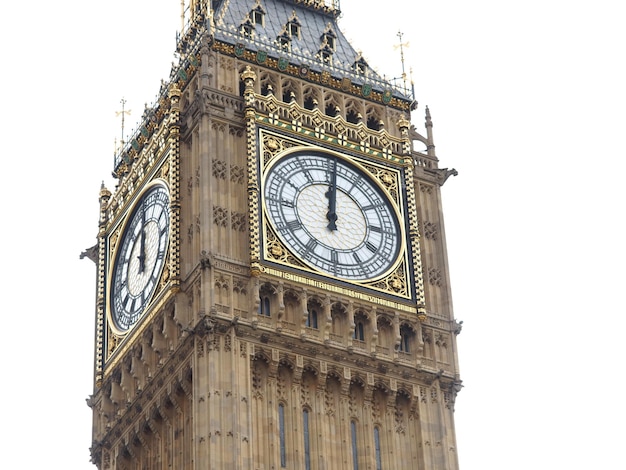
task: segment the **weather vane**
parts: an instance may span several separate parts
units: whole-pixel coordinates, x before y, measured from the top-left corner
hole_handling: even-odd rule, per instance
[[[116,117],[121,115],[121,139],[120,143],[121,147],[123,147],[125,142],[124,141],[124,127],[125,115],[129,115],[131,114],[131,110],[125,110],[125,105],[127,101],[123,98],[122,98],[120,102],[122,105],[122,110],[116,112]]]
[[[400,49],[400,53],[402,68],[402,73],[401,77],[403,81],[404,87],[405,92],[407,92],[406,79],[405,65],[404,54],[404,47],[409,48],[409,42],[402,43],[403,33],[400,31],[398,31],[397,35],[400,41],[399,45],[394,46],[394,49]]]

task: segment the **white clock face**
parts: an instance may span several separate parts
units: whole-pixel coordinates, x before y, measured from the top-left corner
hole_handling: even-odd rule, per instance
[[[128,330],[138,321],[156,288],[165,260],[169,237],[170,214],[169,209],[169,193],[163,185],[157,184],[149,189],[136,204],[122,235],[115,259],[111,288],[110,303],[113,320],[116,328],[122,332]]]
[[[397,260],[400,248],[400,231],[397,215],[390,202],[378,185],[363,172],[342,158],[320,152],[293,153],[280,159],[268,170],[264,190],[264,202],[268,217],[279,238],[294,254],[309,266],[330,275],[349,280],[359,281],[375,279],[388,272]]]

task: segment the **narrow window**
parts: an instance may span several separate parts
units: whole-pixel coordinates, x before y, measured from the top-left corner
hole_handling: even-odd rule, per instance
[[[329,48],[333,50],[336,50],[335,38],[334,36],[330,34],[326,34],[324,37],[324,39],[326,42]]]
[[[330,24],[329,23],[323,35],[320,37],[322,44],[327,46],[330,50],[335,51],[336,49],[336,37],[337,37],[333,31]]]
[[[258,314],[266,316],[270,316],[270,302],[269,297],[260,297],[259,305],[258,310]]]
[[[364,341],[364,327],[362,322],[358,321],[355,326],[355,328],[353,338],[360,341]]]
[[[310,450],[309,427],[309,412],[305,409],[303,412],[303,425],[304,445],[304,449],[305,469],[310,470],[311,466],[310,461]]]
[[[316,310],[314,309],[310,309],[312,310],[309,310],[306,322],[306,326],[309,327],[316,329],[318,328],[318,315]]]
[[[400,351],[407,353],[411,352],[410,351],[409,344],[409,338],[408,334],[405,333],[401,335]]]
[[[289,23],[288,28],[289,35],[292,37],[299,38],[300,36],[300,27],[298,24],[291,22],[293,23]]]
[[[399,351],[406,353],[410,353],[410,344],[411,332],[409,328],[405,326],[403,326],[400,330],[400,342]]]
[[[284,410],[284,404],[279,404],[278,412],[279,424],[280,453],[281,468],[286,468],[286,458],[285,437],[285,433]]]
[[[351,421],[351,434],[352,450],[353,468],[354,470],[358,470],[358,451],[357,444],[356,425],[355,421]]]
[[[375,426],[374,431],[375,455],[376,461],[376,470],[382,470],[381,454],[380,445],[380,437],[379,428]]]
[[[264,15],[262,11],[258,10],[254,10],[252,13],[252,21],[256,24],[263,26],[263,21]]]

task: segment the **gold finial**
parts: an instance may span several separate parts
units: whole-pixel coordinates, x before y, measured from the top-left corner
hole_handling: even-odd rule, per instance
[[[102,202],[106,202],[110,199],[111,195],[111,193],[106,187],[104,181],[102,181],[100,190],[99,194],[99,198]]]
[[[250,66],[246,66],[246,69],[241,73],[241,77],[247,87],[248,85],[252,86],[257,77],[253,70],[252,70]]]

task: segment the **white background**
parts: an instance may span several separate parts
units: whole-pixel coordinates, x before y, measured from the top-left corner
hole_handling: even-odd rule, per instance
[[[412,122],[422,131],[424,106],[430,106],[440,166],[459,170],[442,188],[455,312],[464,325],[458,341],[464,387],[456,403],[458,453],[462,470],[621,468],[625,416],[623,395],[624,275],[624,137],[626,100],[624,63],[625,29],[618,1],[543,0],[511,1],[492,0],[389,1],[343,0],[340,27],[374,67],[391,78],[401,74],[397,32],[404,32],[406,70],[412,69],[418,107]],[[100,182],[111,188],[114,142],[122,137],[117,115],[123,96],[132,112],[126,119],[127,134],[137,125],[145,102],[153,103],[162,79],[168,79],[180,19],[179,0],[40,1],[29,2],[4,2],[0,12],[2,159],[1,304],[0,366],[3,439],[0,446],[4,468],[90,469],[91,413],[85,402],[92,390],[95,267],[89,260],[79,260],[80,252],[96,243]]]

